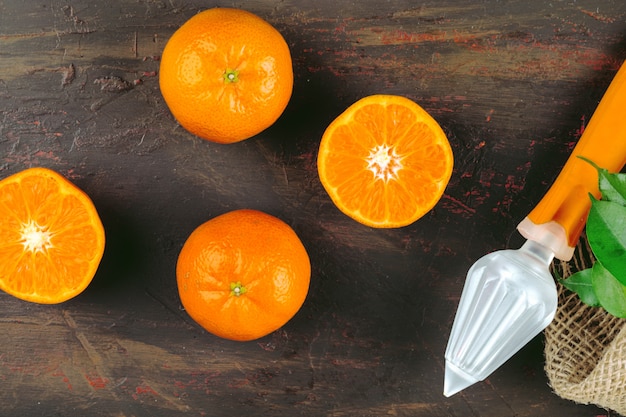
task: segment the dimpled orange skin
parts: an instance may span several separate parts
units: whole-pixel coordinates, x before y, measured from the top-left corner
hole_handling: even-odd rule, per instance
[[[247,11],[228,8],[212,8],[193,16],[176,31],[167,42],[161,57],[159,81],[162,95],[171,112],[182,126],[196,136],[218,143],[232,143],[247,139],[261,132],[273,124],[281,115],[289,102],[293,87],[293,70],[289,47],[281,34],[265,20]]]
[[[304,246],[291,227],[276,217],[254,210],[233,211],[216,217],[206,222],[193,231],[185,243],[179,255],[176,271],[179,295],[184,308],[192,319],[209,332],[222,338],[239,341],[246,341],[258,339],[280,328],[294,316],[303,304],[308,292],[311,270],[309,257]]]

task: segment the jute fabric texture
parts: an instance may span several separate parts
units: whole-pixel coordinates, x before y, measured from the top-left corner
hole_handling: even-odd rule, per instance
[[[583,404],[593,404],[626,416],[626,320],[614,317],[601,308],[590,307],[581,302],[577,295],[558,284],[559,288],[559,305],[555,318],[545,331],[545,352],[546,362],[545,369],[551,386],[555,393],[563,398]],[[591,266],[594,260],[584,235],[580,241],[573,259],[569,262],[555,261],[554,266],[555,271],[565,278],[578,271]]]

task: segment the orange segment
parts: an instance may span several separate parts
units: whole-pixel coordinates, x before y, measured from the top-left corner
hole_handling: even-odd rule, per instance
[[[105,243],[104,229],[93,203],[85,193],[58,173],[45,168],[31,168],[15,174],[0,181],[0,289],[22,300],[47,304],[63,302],[81,293],[90,283],[98,267],[103,254]]]
[[[453,167],[453,154],[445,134],[436,121],[416,103],[404,97],[388,95],[373,95],[357,101],[331,123],[322,137],[318,157],[318,170],[321,182],[334,203],[340,210],[360,223],[373,227],[385,228],[406,226],[420,218],[433,208],[442,196],[451,176]]]

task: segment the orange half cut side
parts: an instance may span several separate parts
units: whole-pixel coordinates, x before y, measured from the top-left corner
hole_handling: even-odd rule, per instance
[[[92,281],[103,255],[105,244],[104,229],[95,207],[87,195],[63,176],[49,169],[37,167],[24,170],[0,181],[0,289],[22,300],[44,304],[60,303],[80,294]]]
[[[425,110],[408,98],[391,95],[372,95],[357,101],[331,123],[323,135],[318,155],[318,169],[320,180],[333,202],[342,212],[364,225],[380,228],[402,227],[410,224],[422,217],[434,207],[440,199],[451,177],[453,166],[453,153],[447,137],[439,125]]]

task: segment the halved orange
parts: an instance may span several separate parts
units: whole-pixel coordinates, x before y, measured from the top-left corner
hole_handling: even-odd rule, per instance
[[[422,217],[434,207],[442,196],[451,177],[453,166],[453,154],[448,139],[438,123],[420,106],[408,98],[392,95],[372,95],[357,101],[334,120],[324,132],[320,145],[317,162],[320,181],[336,206],[344,213],[359,222],[368,226],[380,228],[402,227],[410,224]]]
[[[104,229],[95,207],[90,198],[81,190],[60,174],[49,169],[37,167],[24,170],[0,181],[0,289],[22,300],[44,304],[60,303],[80,294],[92,281],[103,255],[105,244]]]

